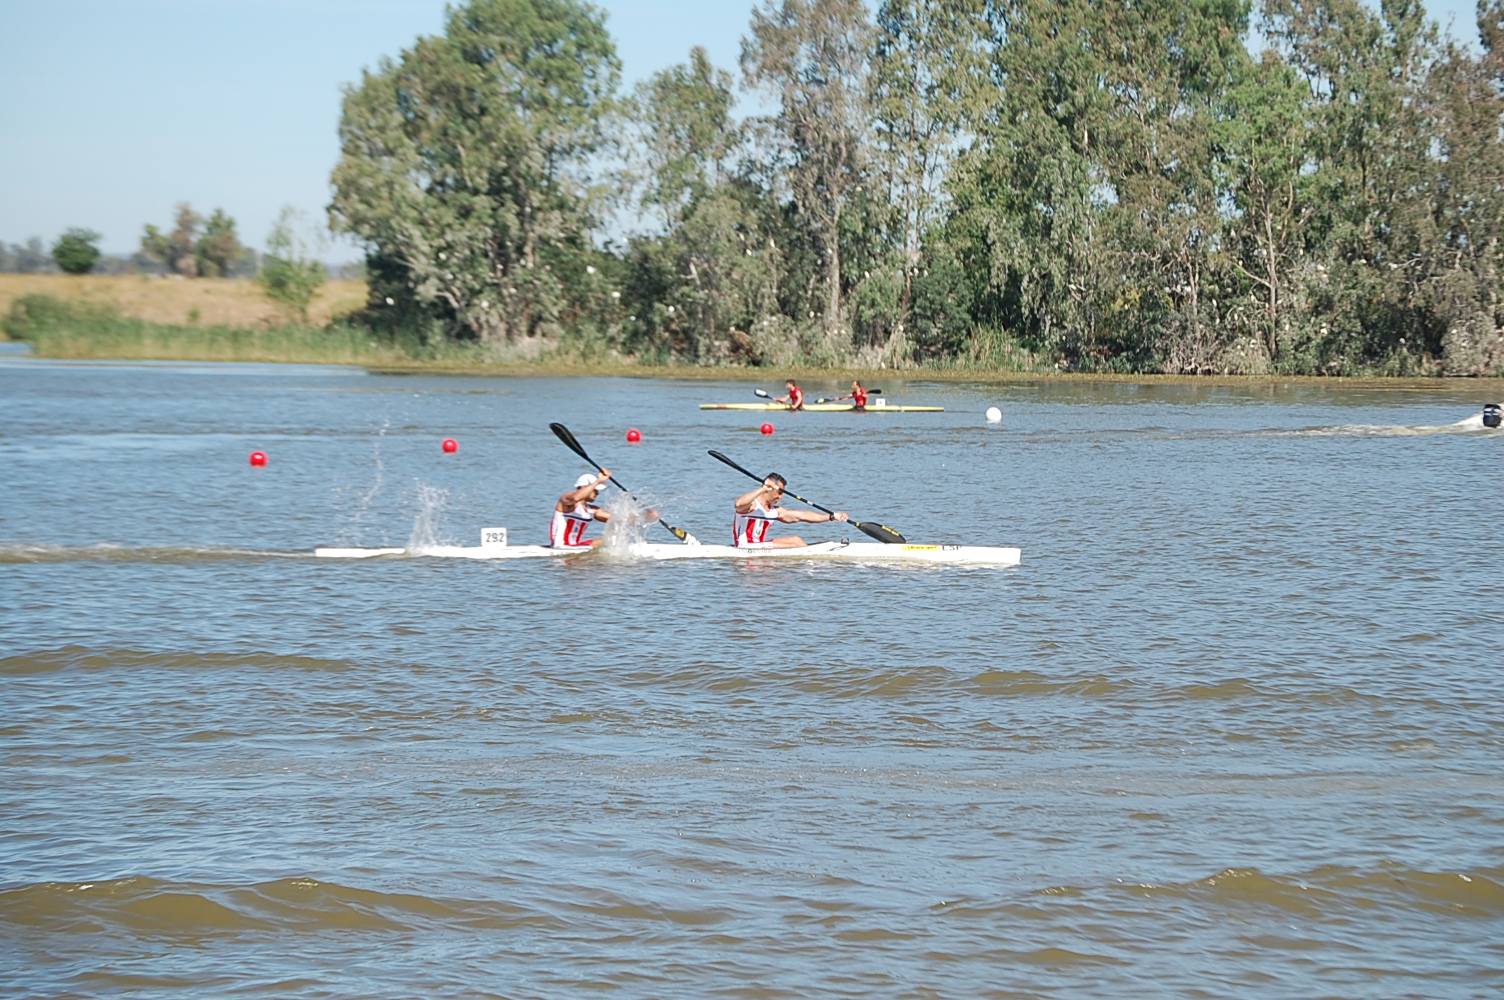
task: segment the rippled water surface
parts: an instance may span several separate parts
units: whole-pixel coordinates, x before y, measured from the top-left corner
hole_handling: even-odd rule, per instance
[[[775,435],[756,433],[765,414],[698,411],[697,402],[752,400],[747,384],[603,379],[391,377],[338,368],[55,363],[5,357],[0,362],[0,968],[8,997],[271,997],[1493,997],[1504,994],[1504,615],[1500,598],[1504,433],[1448,427],[1479,410],[1488,390],[894,383],[890,400],[946,405],[945,414],[774,414]],[[551,503],[586,467],[547,431],[556,419],[645,500],[707,541],[726,540],[731,498],[750,486],[705,450],[782,473],[806,496],[927,541],[1019,546],[1024,563],[1012,569],[779,563],[311,558],[315,545],[477,544],[481,527],[509,526],[514,544],[543,542]],[[823,523],[803,529],[810,540],[841,537]]]

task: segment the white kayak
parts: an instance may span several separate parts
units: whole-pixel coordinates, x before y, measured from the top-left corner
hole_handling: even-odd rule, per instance
[[[363,559],[382,557],[456,558],[481,560],[572,557],[611,560],[678,560],[687,559],[800,560],[1012,566],[1021,563],[1021,549],[1012,547],[831,541],[790,548],[742,548],[726,545],[655,543],[604,544],[587,548],[555,548],[546,546],[493,544],[472,547],[444,546],[361,548],[320,547],[313,551],[318,558]]]

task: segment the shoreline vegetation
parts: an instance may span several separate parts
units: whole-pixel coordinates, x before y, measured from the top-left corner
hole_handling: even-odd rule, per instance
[[[840,382],[854,377],[872,381],[903,379],[937,382],[1082,382],[1213,387],[1300,384],[1400,389],[1451,387],[1504,394],[1504,378],[1355,375],[1088,373],[977,363],[918,364],[901,367],[706,365],[662,363],[602,350],[587,341],[565,337],[543,343],[513,345],[510,349],[448,341],[424,344],[417,337],[379,333],[348,323],[344,317],[365,302],[364,282],[331,282],[310,312],[327,325],[291,323],[264,304],[254,283],[236,280],[184,282],[135,276],[80,278],[0,275],[0,333],[10,340],[28,343],[37,357],[79,360],[141,360],[353,365],[386,374],[501,376],[596,376],[766,383],[792,377],[802,380]],[[191,314],[198,309],[199,323],[165,322],[162,317]]]
[[[1418,3],[1368,5],[1358,0],[1208,4],[991,0],[983,5],[905,0],[765,0],[753,9],[735,75],[699,49],[625,93],[605,13],[582,0],[466,0],[451,7],[443,32],[421,37],[344,89],[330,228],[364,246],[373,294],[362,325],[506,348],[541,338],[567,353],[719,367],[1054,370],[1124,375],[1504,376],[1504,203],[1495,180],[1503,170],[1504,0],[1482,0],[1473,47],[1444,33]]]
[[[97,294],[85,278],[0,299],[0,318],[46,355],[322,362],[486,371],[554,368],[773,373],[907,372],[934,377],[1046,375],[1375,378],[1504,377],[1504,131],[1504,0],[1479,0],[1472,44],[1429,18],[1421,3],[1267,0],[1233,3],[878,0],[758,0],[734,75],[699,49],[626,91],[604,11],[585,0],[456,0],[440,34],[424,35],[344,88],[327,227],[365,250],[356,281],[319,292],[328,274],[301,213],[285,208],[259,257],[240,246],[228,213],[205,217],[180,203],[171,233],[147,225],[136,258],[172,275]],[[85,272],[99,263],[93,230],[73,229],[52,248],[56,267]],[[43,258],[38,237],[0,257],[31,269]],[[256,283],[223,282],[251,263]]]

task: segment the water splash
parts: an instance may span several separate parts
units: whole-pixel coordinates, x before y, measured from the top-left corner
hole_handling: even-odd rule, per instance
[[[620,491],[614,491],[614,495],[601,505],[611,516],[605,527],[599,547],[603,552],[613,552],[624,555],[628,553],[631,547],[645,542],[647,530],[653,521],[649,514],[656,514],[651,504]]]
[[[356,497],[355,502],[344,529],[340,533],[340,541],[345,544],[357,544],[362,541],[363,530],[375,497],[379,494],[384,484],[384,461],[382,455],[382,441],[390,425],[390,419],[384,421],[373,442],[373,463],[375,471],[374,480],[370,488]],[[387,544],[387,538],[384,532],[380,544]],[[337,492],[346,492],[343,488]]]
[[[442,545],[438,535],[438,527],[449,500],[448,491],[420,481],[416,481],[419,510],[415,518],[412,530],[406,546],[410,552],[419,552]]]
[[[1490,434],[1498,432],[1485,429],[1480,416],[1445,425],[1384,425],[1350,424],[1289,430],[1263,431],[1258,432],[1253,436],[1286,437],[1395,437],[1458,434],[1470,434],[1482,431]]]

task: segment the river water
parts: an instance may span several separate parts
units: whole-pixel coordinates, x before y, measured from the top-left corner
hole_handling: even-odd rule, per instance
[[[49,362],[7,355],[0,360],[0,971],[13,997],[1263,997],[1493,997],[1504,993],[1504,619],[1500,598],[1504,433],[1446,427],[1479,411],[1489,390],[1468,382],[1428,389],[893,383],[890,401],[946,405],[944,414],[785,414],[700,412],[698,402],[752,400],[747,383],[551,378],[396,377],[327,367]],[[544,542],[551,502],[588,468],[553,438],[547,423],[560,420],[639,497],[708,542],[728,539],[731,498],[751,485],[705,451],[786,475],[797,492],[925,541],[1021,546],[1023,565],[1010,569],[608,560],[314,560],[315,545],[478,544],[481,527],[508,526],[514,544]],[[823,523],[802,529],[810,540],[859,534]]]

